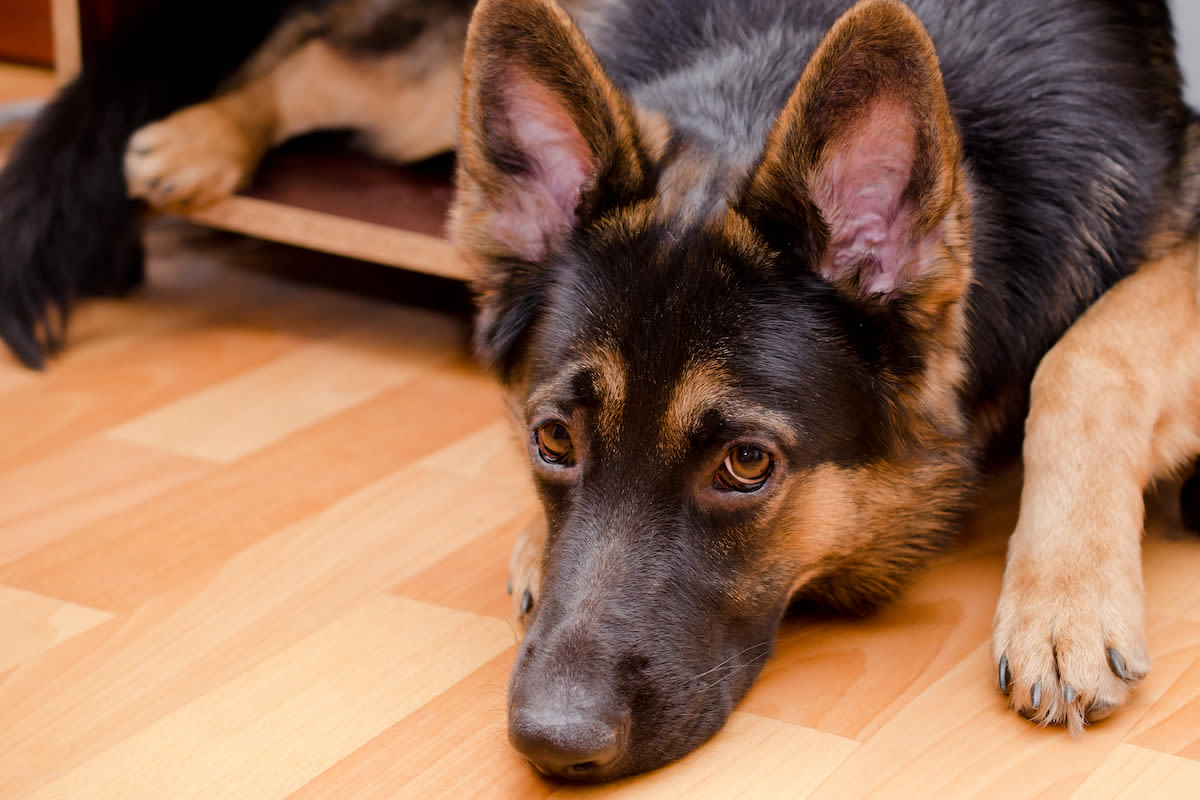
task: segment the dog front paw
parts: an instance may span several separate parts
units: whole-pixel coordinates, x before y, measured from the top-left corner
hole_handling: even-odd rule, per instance
[[[542,568],[546,537],[546,523],[544,518],[540,515],[524,527],[519,535],[510,560],[510,576],[508,590],[513,599],[514,615],[519,626],[524,630],[528,625],[536,608],[542,584]]]
[[[143,199],[161,210],[180,211],[208,205],[232,194],[245,186],[254,172],[262,153],[262,143],[233,116],[215,103],[206,103],[181,110],[163,120],[143,127],[131,137],[123,160],[129,196]]]
[[[1038,724],[1064,724],[1077,736],[1085,724],[1105,718],[1126,701],[1132,688],[1145,676],[1150,667],[1144,631],[1143,601],[1138,583],[1110,575],[1092,575],[1032,566],[1027,562],[1018,561],[1009,563],[993,627],[993,653],[999,685],[1014,710]]]

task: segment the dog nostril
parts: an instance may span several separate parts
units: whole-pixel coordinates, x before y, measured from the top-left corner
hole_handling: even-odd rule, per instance
[[[548,775],[575,780],[597,780],[605,777],[610,766],[615,763],[623,752],[626,726],[612,723],[574,711],[539,713],[516,707],[510,720],[509,735],[513,745],[535,768]]]

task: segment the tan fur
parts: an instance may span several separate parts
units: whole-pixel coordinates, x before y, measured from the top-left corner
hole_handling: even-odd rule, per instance
[[[826,464],[787,478],[785,539],[777,545],[790,561],[795,574],[792,586],[793,599],[829,608],[855,609],[855,597],[864,591],[877,597],[893,596],[905,579],[942,543],[947,521],[927,512],[931,508],[956,507],[969,489],[958,470],[962,464],[922,456],[914,449],[906,456],[870,467],[847,468]]]
[[[660,162],[665,156],[673,135],[672,129],[668,120],[665,115],[658,111],[634,105],[633,109],[643,144],[650,159],[654,162]]]
[[[728,376],[718,364],[702,361],[686,370],[675,385],[674,392],[662,420],[659,439],[659,451],[669,457],[681,451],[686,444],[689,436],[698,426],[707,411],[728,406],[730,399]]]
[[[310,38],[271,64],[285,45],[301,40],[315,22],[305,17],[307,27],[296,22],[251,60],[249,79],[208,102],[188,107],[135,133],[126,152],[125,171],[130,194],[163,209],[180,209],[209,204],[246,186],[266,151],[291,137],[321,129],[354,128],[363,132],[365,145],[376,154],[399,162],[416,160],[454,148],[456,98],[461,77],[458,59],[465,30],[461,22],[427,32],[404,53],[361,59],[346,53],[321,38]]]
[[[729,376],[720,366],[712,362],[700,361],[688,368],[676,383],[674,391],[661,422],[658,446],[660,453],[669,458],[680,453],[707,413],[716,411],[750,426],[770,431],[780,442],[792,444],[797,438],[785,415],[756,405],[753,398],[733,390],[729,383]]]
[[[510,574],[514,617],[519,626],[524,629],[528,622],[529,614],[525,612],[526,594],[531,600],[540,596],[543,571],[543,556],[546,548],[547,526],[544,516],[539,514],[520,530],[510,560]]]
[[[554,379],[543,383],[529,393],[528,398],[522,403],[518,400],[513,401],[515,406],[522,409],[517,424],[523,428],[528,423],[554,406],[556,401],[571,394],[574,382],[583,376],[589,381],[599,403],[597,415],[601,434],[611,443],[615,442],[626,402],[627,382],[623,360],[616,351],[599,342],[595,347],[564,368]]]
[[[582,362],[591,374],[593,386],[599,400],[600,409],[598,415],[600,432],[610,443],[615,443],[619,433],[620,421],[624,415],[627,393],[627,378],[623,359],[615,349],[598,344],[594,350],[584,356]]]
[[[1144,509],[1143,490],[1153,479],[1168,476],[1200,450],[1200,314],[1196,305],[1197,251],[1194,241],[1144,266],[1101,298],[1043,360],[1035,378],[1024,446],[1025,482],[1018,525],[1011,539],[1002,592],[994,623],[993,650],[997,664],[1005,657],[1012,673],[1011,702],[1016,709],[1042,723],[1067,723],[1077,732],[1086,719],[1101,719],[1126,700],[1130,689],[1150,668],[1145,639],[1140,548]],[[1127,679],[1118,678],[1109,662],[1109,647],[1122,655]],[[1033,685],[1040,684],[1041,706],[1032,708]],[[1063,696],[1068,686],[1078,695],[1072,704]]]

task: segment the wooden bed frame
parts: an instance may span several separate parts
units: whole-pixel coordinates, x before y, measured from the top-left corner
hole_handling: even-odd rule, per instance
[[[361,260],[462,280],[470,278],[469,268],[444,235],[444,221],[451,194],[449,158],[411,167],[395,167],[352,155],[286,152],[268,159],[250,191],[190,214],[186,218],[212,227]],[[60,83],[70,80],[79,70],[95,43],[102,40],[123,15],[135,13],[140,0],[51,0],[56,72]]]

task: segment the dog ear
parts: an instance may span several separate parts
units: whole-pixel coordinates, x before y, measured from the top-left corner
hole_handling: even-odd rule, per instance
[[[922,295],[932,291],[945,301],[962,295],[970,278],[969,207],[959,136],[950,112],[934,47],[920,20],[899,0],[863,0],[844,15],[820,44],[769,137],[763,155],[735,206],[779,247],[810,263],[826,279],[861,297],[887,300]]]
[[[476,342],[482,356],[494,364],[503,357],[527,319],[501,319],[508,311],[523,310],[527,317],[535,307],[540,271],[579,227],[605,210],[646,195],[652,166],[639,140],[638,123],[631,103],[618,91],[570,17],[553,0],[483,0],[476,8],[468,35],[460,111],[456,201],[451,214],[451,237],[483,271],[478,285],[483,300]]]

